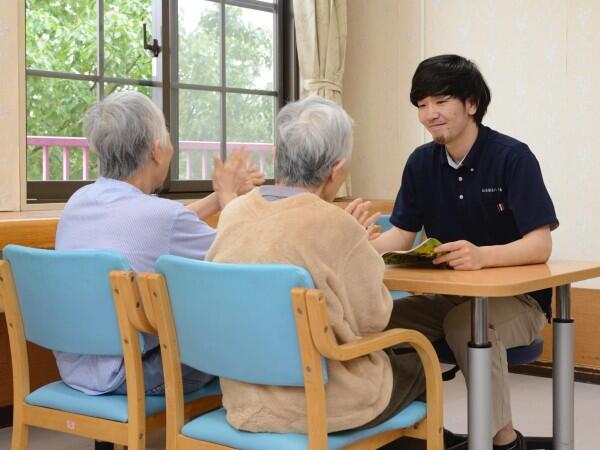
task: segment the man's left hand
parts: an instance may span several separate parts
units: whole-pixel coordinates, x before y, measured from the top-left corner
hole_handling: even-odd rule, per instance
[[[435,248],[435,253],[449,252],[441,256],[436,257],[433,261],[434,264],[448,263],[448,265],[456,270],[477,270],[485,267],[484,256],[484,252],[482,248],[477,246],[466,240],[460,240],[443,244]]]

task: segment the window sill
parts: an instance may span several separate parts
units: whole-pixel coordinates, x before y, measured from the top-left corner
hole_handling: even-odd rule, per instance
[[[44,211],[0,212],[0,251],[8,244],[16,244],[39,248],[54,248],[55,240],[56,230],[62,210],[48,210]],[[371,210],[372,213],[378,211],[389,215],[393,206],[393,201],[372,201]],[[207,218],[206,222],[212,227],[216,227],[218,222],[218,212]],[[342,201],[335,201],[335,205],[344,208],[349,202],[346,198]],[[189,203],[190,199],[181,203]]]
[[[4,212],[0,213],[0,250],[10,243],[40,248],[53,248],[55,239],[56,229],[61,211],[57,210],[50,211],[35,211],[13,212]]]

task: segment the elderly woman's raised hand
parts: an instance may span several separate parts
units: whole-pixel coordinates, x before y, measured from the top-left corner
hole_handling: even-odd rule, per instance
[[[345,210],[357,220],[360,225],[364,227],[369,234],[369,239],[375,239],[381,234],[374,224],[380,218],[381,214],[379,211],[371,215],[369,209],[371,205],[371,201],[366,201],[361,198],[358,198],[349,203]]]
[[[238,195],[241,195],[249,191],[256,186],[264,183],[264,177],[251,162],[249,153],[246,149],[242,148],[231,152],[225,163],[215,156],[215,164],[213,174],[213,188],[217,195],[221,208]]]
[[[240,190],[238,191],[238,195],[242,195],[248,192],[254,188],[254,187],[262,185],[265,181],[264,174],[257,168],[253,162],[250,162],[246,168],[246,179]]]

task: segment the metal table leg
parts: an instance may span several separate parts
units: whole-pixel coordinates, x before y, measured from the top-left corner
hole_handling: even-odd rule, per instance
[[[468,387],[468,418],[469,450],[492,450],[491,411],[492,400],[491,385],[491,345],[488,339],[488,320],[487,315],[488,299],[484,297],[476,297],[471,300],[471,341],[468,345],[469,378]]]
[[[574,322],[571,316],[570,285],[566,284],[556,288],[556,310],[553,322],[553,437],[555,450],[574,450]]]

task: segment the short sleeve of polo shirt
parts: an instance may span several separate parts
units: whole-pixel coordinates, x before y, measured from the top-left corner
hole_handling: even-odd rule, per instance
[[[203,260],[209,248],[212,244],[216,236],[216,230],[198,218],[196,214],[182,206],[175,219],[172,230],[170,240],[170,254],[187,258]]]
[[[423,225],[423,213],[419,206],[417,199],[418,188],[417,184],[418,176],[415,161],[415,152],[408,159],[403,172],[400,189],[397,196],[392,214],[390,218],[390,223],[396,227],[407,231],[414,232],[420,231]]]
[[[527,145],[523,144],[521,148],[515,149],[507,160],[506,175],[507,197],[507,205],[512,212],[519,234],[523,236],[545,225],[549,225],[551,230],[557,228],[559,224],[552,201],[544,183],[540,167],[536,158]]]

